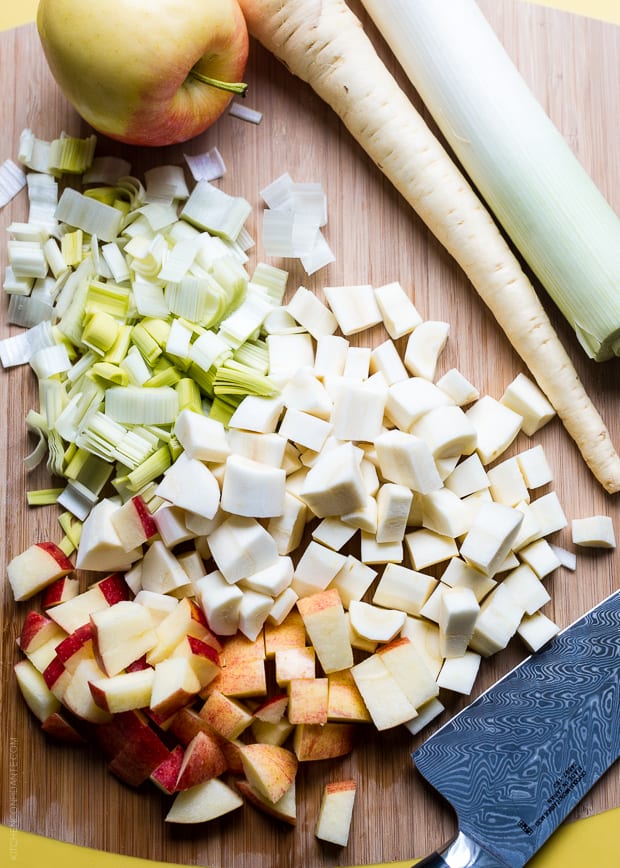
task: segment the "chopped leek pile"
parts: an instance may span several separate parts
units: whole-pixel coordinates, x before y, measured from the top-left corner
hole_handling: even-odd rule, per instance
[[[245,396],[274,397],[278,392],[277,382],[268,375],[268,323],[277,328],[288,275],[284,270],[260,262],[250,276],[247,251],[255,244],[245,226],[252,208],[244,198],[231,196],[211,182],[225,173],[224,163],[218,150],[185,158],[195,185],[189,190],[182,166],[161,166],[146,172],[143,181],[131,175],[131,164],[120,158],[95,155],[96,137],[79,139],[63,134],[52,142],[41,141],[27,128],[20,136],[19,159],[25,169],[10,164],[11,183],[28,187],[29,220],[8,226],[8,262],[2,286],[9,297],[7,321],[26,330],[0,341],[0,361],[5,368],[29,362],[38,379],[40,407],[28,414],[27,427],[38,439],[25,464],[30,471],[46,458],[50,473],[66,479],[66,487],[29,495],[30,504],[57,502],[79,520],[85,518],[109,483],[124,497],[133,495],[159,478],[182,451],[172,432],[176,418],[183,409],[195,410],[226,424]],[[312,225],[319,215],[324,226],[324,199],[315,185],[288,185],[281,179],[275,184],[285,207],[278,213],[307,216]]]

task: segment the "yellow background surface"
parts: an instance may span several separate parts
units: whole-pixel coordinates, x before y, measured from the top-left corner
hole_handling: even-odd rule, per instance
[[[61,843],[0,826],[0,864],[17,868],[80,868],[87,864],[91,868],[165,868],[166,863],[117,856]],[[529,868],[572,868],[608,864],[609,855],[617,848],[617,832],[620,827],[620,807],[594,817],[569,824],[561,828],[529,864]],[[608,21],[620,25],[620,0],[537,0],[543,5]],[[34,20],[39,0],[0,0],[0,29],[16,27]],[[389,868],[407,868],[413,863],[408,860],[400,863],[390,863]]]

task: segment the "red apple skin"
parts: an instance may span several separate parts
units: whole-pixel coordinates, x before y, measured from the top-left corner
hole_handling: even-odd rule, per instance
[[[127,744],[140,739],[142,735],[149,727],[146,716],[137,709],[125,712],[120,712],[114,715],[111,720],[105,723],[96,725],[94,729],[94,740],[108,757],[113,757]]]
[[[221,81],[241,82],[246,67],[249,39],[244,17],[236,0],[158,0],[157,5],[150,0],[99,0],[94,4],[73,0],[40,0],[37,15],[37,27],[49,68],[61,91],[85,121],[101,134],[131,145],[164,146],[189,140],[203,132],[225,111],[232,98],[232,93],[204,83],[188,75],[191,69]]]
[[[150,780],[163,792],[170,795],[176,791],[176,785],[180,769],[183,762],[184,753],[184,749],[182,745],[176,745],[171,751],[169,755],[150,775]]]
[[[60,570],[66,571],[68,573],[72,571],[75,568],[70,560],[56,543],[49,541],[43,541],[35,544],[40,548],[50,555],[54,559],[58,565]]]
[[[142,525],[146,539],[148,540],[156,535],[158,531],[156,523],[142,496],[137,495],[131,498],[132,503]]]
[[[41,724],[41,729],[48,736],[65,744],[80,745],[85,744],[85,739],[82,735],[66,718],[61,712],[54,712],[47,717]]]
[[[122,573],[117,572],[109,575],[97,583],[98,588],[110,606],[120,601],[125,601],[133,599],[133,595]]]
[[[42,599],[42,606],[45,610],[76,596],[79,590],[79,580],[67,576],[63,576],[55,581],[52,585],[48,586],[44,591]]]
[[[145,728],[138,739],[128,741],[125,745],[112,759],[107,768],[118,778],[130,786],[137,787],[149,779],[154,770],[169,757],[170,751],[159,737],[149,726]]]
[[[32,610],[28,612],[23,623],[18,642],[20,649],[25,653],[34,651],[41,646],[54,631],[58,629],[53,621],[41,613]]]

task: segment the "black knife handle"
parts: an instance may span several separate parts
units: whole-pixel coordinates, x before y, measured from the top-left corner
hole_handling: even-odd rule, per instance
[[[463,833],[459,832],[456,838],[439,852],[435,852],[413,866],[411,868],[507,868],[507,864],[483,849]]]

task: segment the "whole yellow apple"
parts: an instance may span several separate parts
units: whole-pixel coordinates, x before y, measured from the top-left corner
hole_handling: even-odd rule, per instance
[[[245,85],[241,83],[248,57],[248,31],[237,0],[75,0],[40,0],[37,12],[37,27],[49,68],[61,91],[78,112],[96,131],[109,137],[132,145],[161,146],[186,141],[207,129],[225,110],[235,93],[244,93]]]

